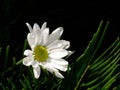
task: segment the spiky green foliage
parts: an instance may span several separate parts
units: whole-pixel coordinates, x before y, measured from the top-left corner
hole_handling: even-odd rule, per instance
[[[116,87],[116,85],[113,85],[119,78],[120,71],[116,69],[118,69],[119,65],[118,61],[120,60],[120,42],[118,37],[115,42],[106,50],[100,55],[98,55],[99,50],[100,52],[101,47],[100,47],[104,38],[105,34],[106,31],[109,24],[109,22],[108,21],[104,28],[103,25],[103,21],[101,21],[101,22],[96,33],[94,35],[92,39],[89,43],[85,51],[76,61],[72,66],[72,68],[70,74],[66,77],[61,86],[61,90],[63,89],[68,90],[102,90],[107,90],[112,89]]]
[[[1,64],[0,62],[1,67],[0,78],[0,89],[3,90],[119,90],[120,88],[120,87],[119,83],[117,83],[120,79],[120,64],[119,66],[120,60],[120,45],[119,36],[112,45],[102,52],[101,53],[102,45],[105,43],[102,43],[105,38],[105,34],[109,24],[109,22],[108,21],[104,27],[103,22],[102,20],[101,22],[96,33],[94,34],[92,39],[89,43],[87,47],[82,55],[76,59],[74,63],[70,64],[70,69],[65,73],[63,73],[65,77],[64,79],[60,79],[51,74],[48,71],[44,70],[43,69],[41,75],[39,79],[35,79],[33,73],[32,68],[30,67],[26,67],[22,65],[22,60],[19,59],[21,59],[25,56],[23,56],[23,51],[25,50],[28,45],[26,39],[24,45],[20,47],[21,54],[20,54],[19,58],[13,54],[11,53],[14,52],[18,52],[19,50],[17,49],[18,51],[16,51],[16,49],[13,51],[9,45],[5,48],[0,47],[0,60],[4,61]],[[22,47],[23,49],[23,50],[21,49]]]

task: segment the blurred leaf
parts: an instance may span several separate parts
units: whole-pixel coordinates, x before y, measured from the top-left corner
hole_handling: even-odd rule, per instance
[[[29,90],[32,90],[32,87],[31,87],[29,79],[25,76],[23,74],[24,79],[26,83],[25,83]]]
[[[8,59],[10,46],[9,45],[6,47],[5,57],[4,66],[4,70],[6,68]]]
[[[16,85],[12,82],[13,81],[8,78],[7,79],[8,81],[11,85],[12,86],[11,89],[14,90],[16,89]]]

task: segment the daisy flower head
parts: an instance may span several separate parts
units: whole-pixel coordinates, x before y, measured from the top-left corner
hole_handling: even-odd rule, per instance
[[[49,33],[49,28],[46,27],[47,23],[45,21],[45,24],[44,22],[42,26],[41,29],[37,23],[34,23],[33,28],[32,28],[30,24],[26,23],[27,26],[30,32],[28,33],[27,38],[29,45],[31,49],[28,49],[24,51],[24,55],[27,57],[23,58],[23,64],[26,66],[32,66],[33,68],[33,72],[36,79],[38,79],[40,76],[41,72],[41,68],[45,69],[54,74],[55,74],[55,76],[60,78],[64,78],[64,77],[59,71],[59,70],[61,71],[65,71],[63,72],[67,71],[68,67],[68,61],[67,61],[64,59],[63,58],[71,53],[72,52],[67,50],[70,46],[70,42],[65,40],[60,40],[60,38],[63,32],[63,28],[61,27],[60,27],[56,29],[50,34]]]

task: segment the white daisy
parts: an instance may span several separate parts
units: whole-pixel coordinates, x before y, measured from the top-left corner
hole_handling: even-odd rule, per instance
[[[52,73],[54,73],[56,77],[63,78],[64,78],[62,74],[58,71],[60,70],[63,71],[67,71],[68,67],[68,62],[62,58],[66,56],[72,51],[65,50],[69,48],[70,44],[70,42],[65,40],[60,40],[60,38],[63,32],[63,28],[61,27],[60,27],[55,30],[49,35],[49,28],[46,27],[46,23],[47,25],[46,21],[42,26],[41,29],[38,24],[35,23],[33,27],[33,29],[27,22],[26,25],[28,26],[30,33],[28,33],[27,38],[29,44],[31,48],[31,50],[28,49],[24,51],[24,55],[26,56],[23,60],[23,64],[26,66],[30,66],[30,64],[33,68],[34,75],[36,79],[40,77],[41,69],[41,67],[47,70]]]

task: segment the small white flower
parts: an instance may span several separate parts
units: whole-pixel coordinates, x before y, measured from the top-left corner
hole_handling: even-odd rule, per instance
[[[33,27],[33,29],[27,22],[26,25],[28,26],[30,33],[28,33],[27,38],[29,44],[31,48],[31,50],[28,50],[28,49],[24,51],[24,55],[26,56],[23,60],[23,64],[26,66],[30,66],[30,64],[33,68],[34,75],[36,79],[40,77],[41,69],[41,67],[47,70],[52,73],[54,73],[56,77],[63,78],[64,78],[62,74],[58,71],[60,70],[63,71],[67,71],[68,67],[68,62],[62,58],[70,54],[70,51],[66,50],[67,49],[70,47],[70,42],[65,40],[60,40],[60,38],[63,32],[63,28],[61,27],[60,27],[55,30],[49,35],[49,28],[46,27],[46,23],[47,25],[46,21],[42,26],[41,29],[38,24],[35,23]]]

